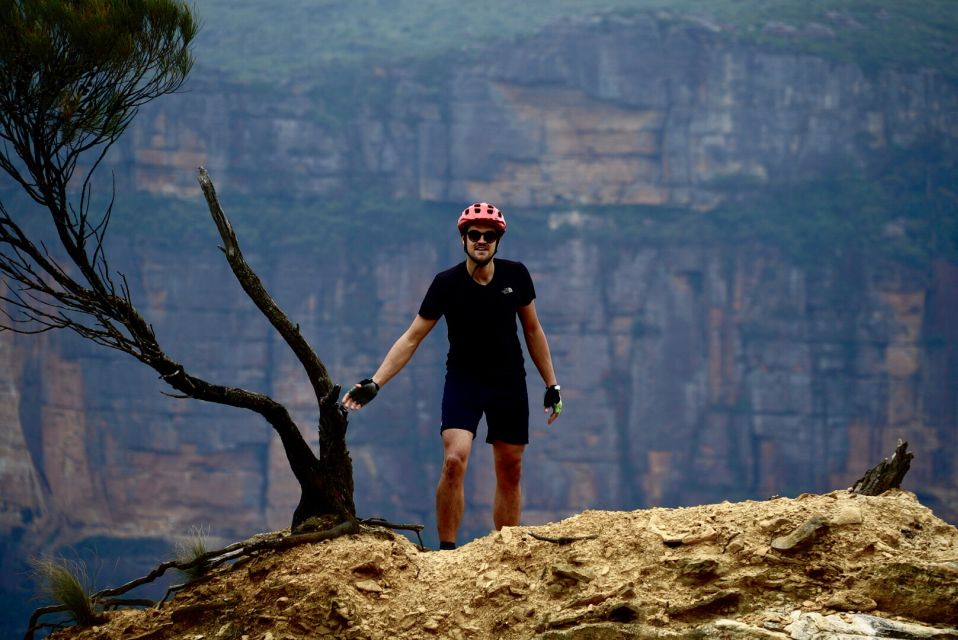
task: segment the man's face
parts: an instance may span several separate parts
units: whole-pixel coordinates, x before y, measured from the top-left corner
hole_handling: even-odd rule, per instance
[[[494,226],[485,224],[477,224],[469,227],[465,233],[464,240],[467,255],[480,265],[486,263],[494,254],[499,235],[497,230]]]

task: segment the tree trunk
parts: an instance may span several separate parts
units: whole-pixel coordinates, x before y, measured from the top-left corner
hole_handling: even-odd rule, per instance
[[[863,477],[853,484],[851,491],[863,495],[876,496],[892,488],[899,488],[904,477],[910,467],[910,463],[914,456],[907,452],[908,443],[899,439],[895,450],[890,459],[884,459],[878,464],[867,471]]]
[[[336,520],[355,522],[354,487],[351,461],[345,440],[348,424],[347,413],[338,403],[340,387],[332,384],[325,367],[300,332],[268,294],[258,277],[245,261],[230,223],[218,201],[214,187],[208,173],[201,167],[198,171],[198,179],[223,243],[222,249],[233,272],[244,290],[290,347],[304,368],[315,394],[319,411],[319,429],[320,455],[318,459],[301,435],[296,424],[284,409],[263,414],[279,435],[292,470],[301,487],[301,497],[292,519],[293,529],[313,517],[335,516]]]
[[[293,530],[309,518],[335,515],[340,520],[354,520],[355,508],[353,497],[354,488],[351,458],[345,443],[345,437],[348,424],[347,414],[338,403],[340,387],[336,384],[320,404],[319,436],[321,456],[306,473],[306,482],[301,481],[301,497],[293,515],[292,526]]]

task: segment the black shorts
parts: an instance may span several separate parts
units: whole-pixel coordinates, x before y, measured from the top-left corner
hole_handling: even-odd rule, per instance
[[[486,442],[491,443],[499,441],[511,444],[528,444],[529,405],[525,377],[517,377],[510,380],[475,381],[453,373],[447,373],[442,400],[442,431],[452,428],[468,430],[475,436],[481,416],[485,413],[488,430]]]

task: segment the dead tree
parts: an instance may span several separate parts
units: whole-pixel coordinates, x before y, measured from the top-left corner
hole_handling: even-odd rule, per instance
[[[855,482],[850,491],[856,493],[871,496],[876,496],[892,488],[899,488],[903,479],[910,467],[910,463],[914,456],[907,452],[908,443],[899,439],[895,451],[890,458],[886,458],[866,472],[862,478]]]
[[[141,105],[179,89],[193,65],[190,47],[197,28],[188,6],[179,0],[112,2],[97,0],[15,0],[0,3],[0,166],[49,217],[59,248],[50,250],[24,223],[24,212],[15,213],[0,201],[0,272],[4,280],[2,329],[31,334],[65,327],[98,344],[124,352],[153,369],[179,396],[246,409],[261,415],[279,435],[303,494],[293,516],[293,526],[312,516],[324,516],[356,526],[351,461],[345,444],[346,412],[336,403],[340,389],[332,384],[325,367],[297,328],[275,304],[246,262],[205,170],[198,177],[221,237],[228,262],[246,292],[294,352],[312,386],[317,403],[321,448],[317,458],[285,407],[266,394],[202,380],[166,354],[149,322],[138,311],[125,278],[111,269],[104,251],[104,240],[112,210],[112,200],[101,214],[91,212],[91,177],[104,156],[131,123]],[[80,158],[89,169],[79,184],[70,183]]]

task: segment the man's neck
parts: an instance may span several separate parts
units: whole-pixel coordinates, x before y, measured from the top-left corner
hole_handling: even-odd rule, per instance
[[[471,277],[479,284],[486,285],[493,279],[494,271],[494,259],[490,259],[485,265],[481,266],[468,257],[466,265],[467,270]]]

